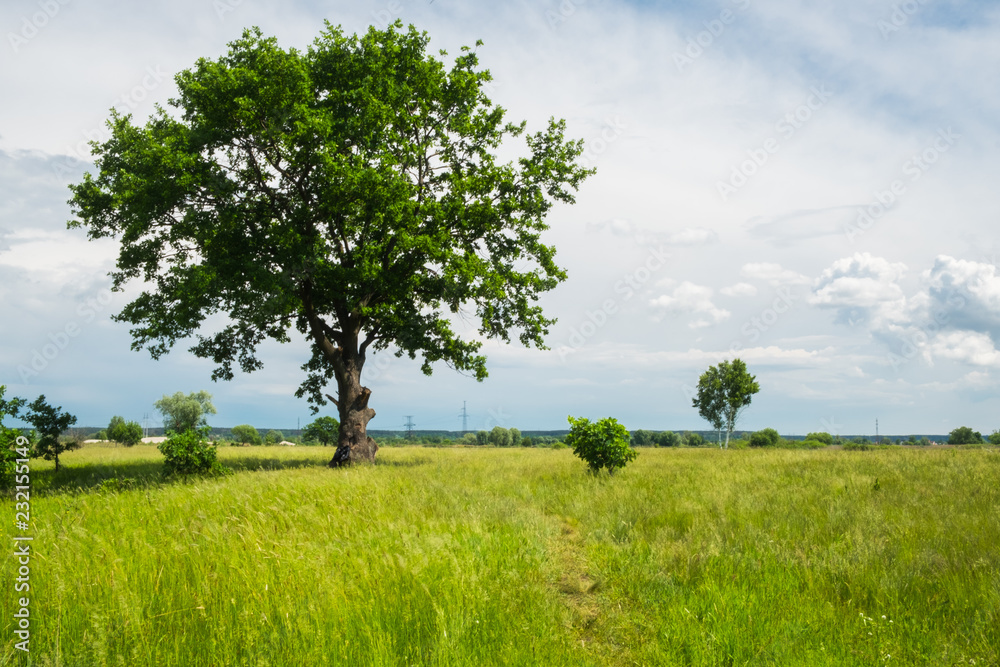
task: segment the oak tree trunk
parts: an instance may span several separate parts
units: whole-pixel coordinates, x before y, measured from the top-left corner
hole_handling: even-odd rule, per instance
[[[343,373],[337,372],[338,388],[338,404],[340,420],[338,447],[328,466],[335,467],[364,462],[373,463],[378,447],[374,439],[367,435],[367,424],[375,416],[376,412],[367,405],[371,392],[367,387],[362,387],[360,383],[360,364],[347,363]]]

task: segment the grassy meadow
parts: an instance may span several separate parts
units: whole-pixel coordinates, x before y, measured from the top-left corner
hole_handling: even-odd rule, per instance
[[[592,477],[568,449],[382,448],[377,465],[334,471],[325,466],[333,450],[320,448],[219,448],[219,458],[237,472],[225,478],[180,482],[161,479],[162,458],[154,447],[89,447],[63,455],[58,477],[45,461],[32,461],[31,664],[76,666],[543,665],[1000,665],[1000,453],[994,449],[844,451],[648,449],[615,477]],[[0,665],[28,664],[12,647],[15,559],[1,560],[3,639]],[[3,533],[10,534],[14,504],[4,499]]]

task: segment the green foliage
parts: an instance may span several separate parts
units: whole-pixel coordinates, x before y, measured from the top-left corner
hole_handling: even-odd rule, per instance
[[[0,488],[7,488],[12,485],[16,469],[16,459],[25,457],[20,456],[14,449],[18,446],[17,439],[21,434],[19,430],[6,427],[2,423],[7,416],[16,417],[25,403],[24,399],[17,398],[5,399],[6,385],[0,385]]]
[[[484,446],[489,443],[489,434],[486,430],[481,430],[476,433],[476,441],[477,445]]]
[[[231,431],[234,441],[241,444],[258,445],[262,444],[262,439],[257,429],[251,425],[247,424],[233,426]]]
[[[751,434],[749,441],[749,447],[773,447],[778,445],[781,440],[779,433],[774,428],[766,428]]]
[[[630,439],[627,429],[613,418],[605,418],[593,423],[584,418],[567,417],[572,429],[564,442],[573,449],[575,454],[587,463],[591,471],[596,473],[606,468],[610,475],[636,458],[637,452],[629,445]]]
[[[518,428],[511,427],[508,431],[510,439],[510,447],[516,447],[521,446],[522,442],[522,438],[521,433]]]
[[[106,431],[106,439],[127,446],[133,446],[141,442],[143,431],[142,427],[139,423],[132,421],[126,421],[123,417],[117,416],[113,416]]]
[[[979,444],[983,443],[982,435],[968,427],[962,426],[951,431],[949,436],[948,443],[952,445],[973,444]]]
[[[97,432],[93,437],[97,440],[107,441],[110,440],[107,430],[103,429]]]
[[[843,443],[843,449],[849,451],[868,451],[873,447],[864,439],[857,439],[853,441],[847,441]]]
[[[656,434],[650,431],[641,429],[631,432],[631,443],[633,447],[647,447],[656,445]]]
[[[680,435],[670,431],[664,431],[655,434],[655,442],[658,447],[678,447],[682,445],[682,439]]]
[[[200,432],[194,429],[189,429],[182,433],[174,433],[166,440],[158,445],[158,449],[165,457],[164,467],[165,473],[169,476],[211,475],[223,475],[232,472],[217,460],[217,451],[215,446],[205,441]]]
[[[281,431],[275,430],[269,430],[264,437],[265,443],[269,445],[274,445],[283,441],[284,440],[284,436]]]
[[[198,429],[207,426],[207,415],[218,413],[211,402],[211,394],[203,390],[198,392],[185,395],[180,391],[171,396],[164,395],[161,399],[154,403],[154,407],[163,414],[164,429],[169,432],[182,433],[188,430]]]
[[[525,447],[535,447],[536,445],[532,437],[526,436],[521,438],[520,446]]]
[[[833,437],[830,433],[824,432],[816,432],[810,433],[805,437],[805,441],[816,441],[828,446],[833,444]]]
[[[681,437],[681,445],[689,447],[700,447],[705,446],[707,442],[704,437],[697,433],[686,431]]]
[[[64,440],[60,438],[61,434],[78,421],[76,417],[68,413],[61,412],[61,407],[50,406],[45,400],[45,396],[41,395],[34,401],[27,405],[27,411],[22,418],[33,426],[38,435],[38,440],[34,443],[32,455],[54,461],[56,470],[59,470],[59,455],[70,450],[79,449],[83,444],[77,439]]]
[[[1000,430],[996,430],[988,436],[988,443],[995,445],[1000,445]]]
[[[471,432],[467,432],[462,435],[460,442],[466,445],[477,445],[477,438],[475,433]]]
[[[489,444],[498,447],[509,447],[511,444],[511,434],[507,429],[499,426],[496,426],[490,431],[488,439]]]
[[[541,347],[552,320],[534,303],[567,277],[541,236],[553,205],[575,202],[575,191],[593,171],[577,164],[584,142],[565,139],[565,122],[551,118],[543,131],[525,135],[526,124],[505,121],[505,110],[486,97],[491,75],[480,68],[476,51],[464,48],[450,68],[427,53],[428,35],[398,23],[351,37],[329,24],[308,50],[284,49],[258,29],[246,30],[218,60],[202,59],[176,76],[177,94],[142,127],[133,125],[130,116],[112,112],[109,139],[93,147],[98,171],[72,187],[73,227],[87,227],[89,239],[116,238],[122,243],[112,279],[115,289],[144,278],[144,290],[115,317],[132,325],[133,344],[159,358],[179,340],[198,337],[190,351],[217,364],[212,379],[233,379],[236,364],[247,373],[261,368],[257,347],[269,339],[288,343],[293,328],[307,337],[312,355],[297,393],[317,406],[326,405],[323,389],[336,376],[341,387],[359,387],[360,360],[394,345],[400,354],[421,357],[425,374],[439,361],[482,380],[488,375],[480,337],[509,341],[513,331],[522,344]],[[462,339],[452,328],[451,318],[465,306],[479,319],[476,338]],[[500,145],[506,155],[523,135],[528,153],[506,163],[496,157]],[[220,330],[202,334],[207,318],[219,312],[227,323]],[[345,411],[365,414],[353,395],[339,397]]]
[[[338,420],[330,416],[323,416],[316,419],[303,430],[303,438],[309,441],[316,441],[326,446],[338,443],[340,425]]]
[[[749,374],[745,362],[737,358],[731,362],[727,361],[720,362],[718,366],[711,366],[699,379],[696,397],[692,399],[693,407],[697,408],[701,416],[712,424],[713,428],[718,431],[726,430],[726,446],[738,420],[744,409],[750,405],[753,395],[759,392],[759,385],[755,380],[755,376]]]

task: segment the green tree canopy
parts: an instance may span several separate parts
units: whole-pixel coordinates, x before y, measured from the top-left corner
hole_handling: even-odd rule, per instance
[[[729,440],[741,413],[751,402],[752,396],[759,391],[759,385],[755,380],[755,376],[749,374],[745,363],[738,358],[730,362],[724,361],[715,366],[711,366],[699,379],[696,397],[693,400],[693,406],[698,409],[700,415],[712,424],[715,429],[720,432],[719,444],[722,448],[721,432],[724,428],[726,434],[725,447],[728,448]]]
[[[217,414],[216,409],[211,402],[211,394],[204,390],[186,395],[181,392],[177,392],[171,396],[164,395],[161,399],[154,403],[154,407],[163,414],[164,430],[176,433],[182,433],[188,430],[197,430],[207,425],[207,414]]]
[[[948,444],[979,444],[983,442],[982,434],[968,427],[963,426],[957,428],[950,432]]]
[[[572,429],[565,439],[566,444],[573,449],[575,454],[587,463],[591,471],[596,473],[605,468],[613,475],[617,469],[622,468],[637,457],[637,451],[630,446],[630,435],[627,429],[614,418],[605,418],[593,423],[588,419],[567,417]]]
[[[251,425],[247,424],[232,426],[231,431],[234,440],[242,444],[259,445],[263,442],[257,429]]]
[[[58,471],[60,466],[59,455],[69,450],[77,449],[82,445],[76,440],[64,441],[60,439],[61,434],[71,427],[78,419],[74,416],[65,412],[61,412],[61,407],[53,407],[46,402],[45,396],[41,395],[34,401],[27,405],[27,412],[22,416],[24,420],[31,424],[37,432],[38,438],[33,447],[33,455],[55,462],[55,470]]]
[[[339,431],[339,423],[337,419],[329,416],[324,416],[316,419],[305,428],[302,434],[305,439],[318,442],[325,446],[332,444],[337,442]]]
[[[781,440],[780,434],[774,428],[766,428],[750,434],[749,443],[749,447],[773,447],[778,445]]]
[[[495,156],[501,143],[524,134],[526,124],[505,122],[505,111],[485,95],[490,73],[479,68],[476,52],[465,46],[450,68],[427,54],[428,36],[398,22],[382,31],[372,27],[364,36],[348,36],[330,24],[307,50],[284,49],[257,29],[248,30],[217,60],[202,59],[175,77],[179,95],[141,127],[112,111],[109,140],[93,144],[98,173],[71,187],[76,218],[69,226],[87,226],[89,239],[116,238],[122,242],[113,281],[116,290],[133,280],[145,281],[144,291],[115,317],[132,325],[133,349],[147,348],[156,359],[184,337],[199,337],[190,351],[217,364],[212,379],[232,379],[234,364],[247,373],[262,367],[256,348],[267,339],[288,343],[293,328],[306,337],[312,351],[297,395],[307,397],[316,409],[331,398],[340,411],[339,445],[331,465],[373,459],[378,446],[367,435],[370,390],[360,384],[367,354],[391,348],[396,355],[421,356],[426,374],[438,360],[483,380],[488,373],[479,338],[462,339],[452,328],[451,316],[474,312],[481,337],[508,340],[514,330],[522,344],[540,346],[551,322],[533,302],[567,277],[554,261],[555,250],[541,241],[547,214],[556,202],[572,203],[577,186],[592,172],[577,164],[583,142],[564,139],[565,122],[550,119],[545,130],[526,136],[527,155],[504,164]],[[220,312],[230,321],[213,332],[201,332],[207,318]],[[335,380],[337,399],[323,392]]]

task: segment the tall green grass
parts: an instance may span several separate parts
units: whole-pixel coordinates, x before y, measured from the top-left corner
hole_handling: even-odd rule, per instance
[[[383,449],[377,465],[336,471],[325,467],[331,451],[317,448],[220,448],[220,460],[239,472],[223,479],[176,482],[162,479],[157,450],[142,446],[130,449],[89,448],[66,454],[58,477],[45,462],[33,463],[32,660],[37,665],[870,665],[1000,665],[1000,455],[995,451],[787,451],[647,450],[615,477],[592,477],[568,450]],[[13,585],[5,584],[1,664],[23,664],[12,644]],[[0,581],[12,582],[15,563],[4,558]],[[4,501],[4,532],[8,534],[14,506]]]

